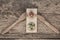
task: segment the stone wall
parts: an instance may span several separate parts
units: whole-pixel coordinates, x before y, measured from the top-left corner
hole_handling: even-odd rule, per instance
[[[9,26],[12,24],[19,18],[19,16],[21,16],[24,12],[26,12],[26,8],[37,8],[38,9],[38,12],[37,13],[38,13],[38,15],[40,15],[43,16],[51,24],[54,25],[55,28],[57,28],[60,31],[60,0],[0,0],[0,35],[3,30],[3,29],[7,28]],[[45,24],[38,20],[38,31],[37,34],[34,35],[34,34],[29,34],[29,38],[31,35],[34,38],[33,36],[36,36],[37,34],[40,34],[40,36],[38,38],[41,36],[42,38],[43,36],[41,36],[41,33],[42,35],[50,34],[49,36],[52,34],[54,37],[51,36],[53,38],[56,38],[56,37],[59,38],[60,36],[58,36],[59,34],[57,36],[56,35],[53,35],[53,34],[55,34],[55,32],[53,32],[53,30],[50,29],[49,27],[47,27]],[[11,29],[8,33],[6,33],[6,35],[9,34],[11,35],[11,34],[20,34],[20,35],[23,34],[22,37],[24,34],[26,34],[25,29],[26,26],[25,26],[26,20],[23,21],[23,22],[20,23]],[[17,40],[28,40],[28,39],[17,39]],[[40,39],[29,39],[29,40],[40,40]],[[41,39],[41,40],[52,40],[52,39]],[[15,40],[15,39],[10,39],[10,40]],[[5,39],[1,39],[1,40],[5,40]],[[6,40],[8,40],[7,38]],[[53,40],[55,40],[55,39],[53,39]],[[25,36],[28,37],[28,36]],[[45,36],[48,37],[48,36]],[[23,17],[22,17],[23,18]],[[5,34],[4,35],[5,35]],[[2,37],[2,36],[1,36]],[[4,36],[5,37],[5,36]],[[11,36],[10,36],[11,37]],[[59,39],[58,40],[59,40]]]

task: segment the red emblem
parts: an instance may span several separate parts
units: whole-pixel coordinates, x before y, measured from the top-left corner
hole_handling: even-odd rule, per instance
[[[31,12],[29,12],[29,16],[32,17],[34,16],[34,14],[31,10]]]

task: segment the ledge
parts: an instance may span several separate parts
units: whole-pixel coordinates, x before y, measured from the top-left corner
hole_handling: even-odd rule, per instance
[[[47,39],[48,37],[48,39],[52,38],[50,39],[55,38],[60,38],[60,34],[41,34],[35,33],[37,34],[7,34],[1,35],[0,33],[0,38],[19,38],[23,39],[27,38],[30,39],[28,38],[33,38],[36,39],[34,38],[38,39],[40,38],[41,39]]]

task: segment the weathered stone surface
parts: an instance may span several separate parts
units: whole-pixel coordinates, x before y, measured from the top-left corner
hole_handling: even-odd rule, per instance
[[[26,11],[26,8],[37,8],[38,9],[38,15],[41,15],[46,18],[46,19],[51,24],[54,25],[54,27],[56,27],[60,31],[60,0],[0,0],[0,34],[4,28],[8,27],[9,26],[12,24],[19,18],[19,16],[21,16],[22,13]],[[56,36],[55,33],[48,27],[40,21],[38,20],[38,31],[37,34],[26,34],[25,29],[26,27],[25,23],[26,23],[26,21],[24,21],[18,24],[19,24],[12,28],[11,30],[9,31],[9,33],[5,34],[5,36],[4,35],[1,36],[1,35],[0,36],[2,38],[3,37],[4,38],[5,37],[5,38],[8,37],[8,38],[11,38],[12,34],[14,34],[14,37],[13,38],[15,37],[15,34],[19,34],[19,35],[17,35],[16,37],[18,36],[18,39],[20,37],[20,38],[40,38],[40,37],[42,38],[42,37],[44,37],[44,38],[51,38],[52,37],[52,38],[59,38],[60,36],[59,35]],[[19,40],[28,40],[28,39],[19,39]],[[33,39],[33,40],[40,40],[40,39]],[[10,39],[10,40],[15,40],[15,39]],[[41,36],[41,34],[45,36]],[[1,39],[1,40],[5,40],[5,39]],[[46,40],[46,39],[42,39],[42,40]],[[32,39],[29,39],[29,40],[32,40]],[[48,34],[50,34],[49,36]],[[50,36],[52,34],[52,36]],[[48,35],[47,37],[46,35]],[[8,40],[7,38],[6,40]],[[59,39],[56,39],[59,40]],[[45,34],[47,34],[45,35]],[[53,35],[53,34],[55,34]],[[23,17],[22,17],[23,18]],[[38,34],[39,33],[39,34]],[[53,33],[53,34],[52,34]],[[49,40],[49,39],[48,39]],[[51,39],[52,40],[52,39]],[[54,39],[55,40],[55,39]]]
[[[60,39],[0,39],[1,40],[60,40]]]
[[[42,0],[40,0],[36,1],[38,0],[33,0],[33,2],[32,3],[38,6],[38,11],[41,13],[55,13],[59,14],[60,8],[60,0],[44,0],[46,1]]]

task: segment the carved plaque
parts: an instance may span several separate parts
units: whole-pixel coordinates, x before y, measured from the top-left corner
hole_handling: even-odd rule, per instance
[[[26,11],[26,32],[29,33],[36,33],[37,31],[37,9],[35,8],[27,8]]]

